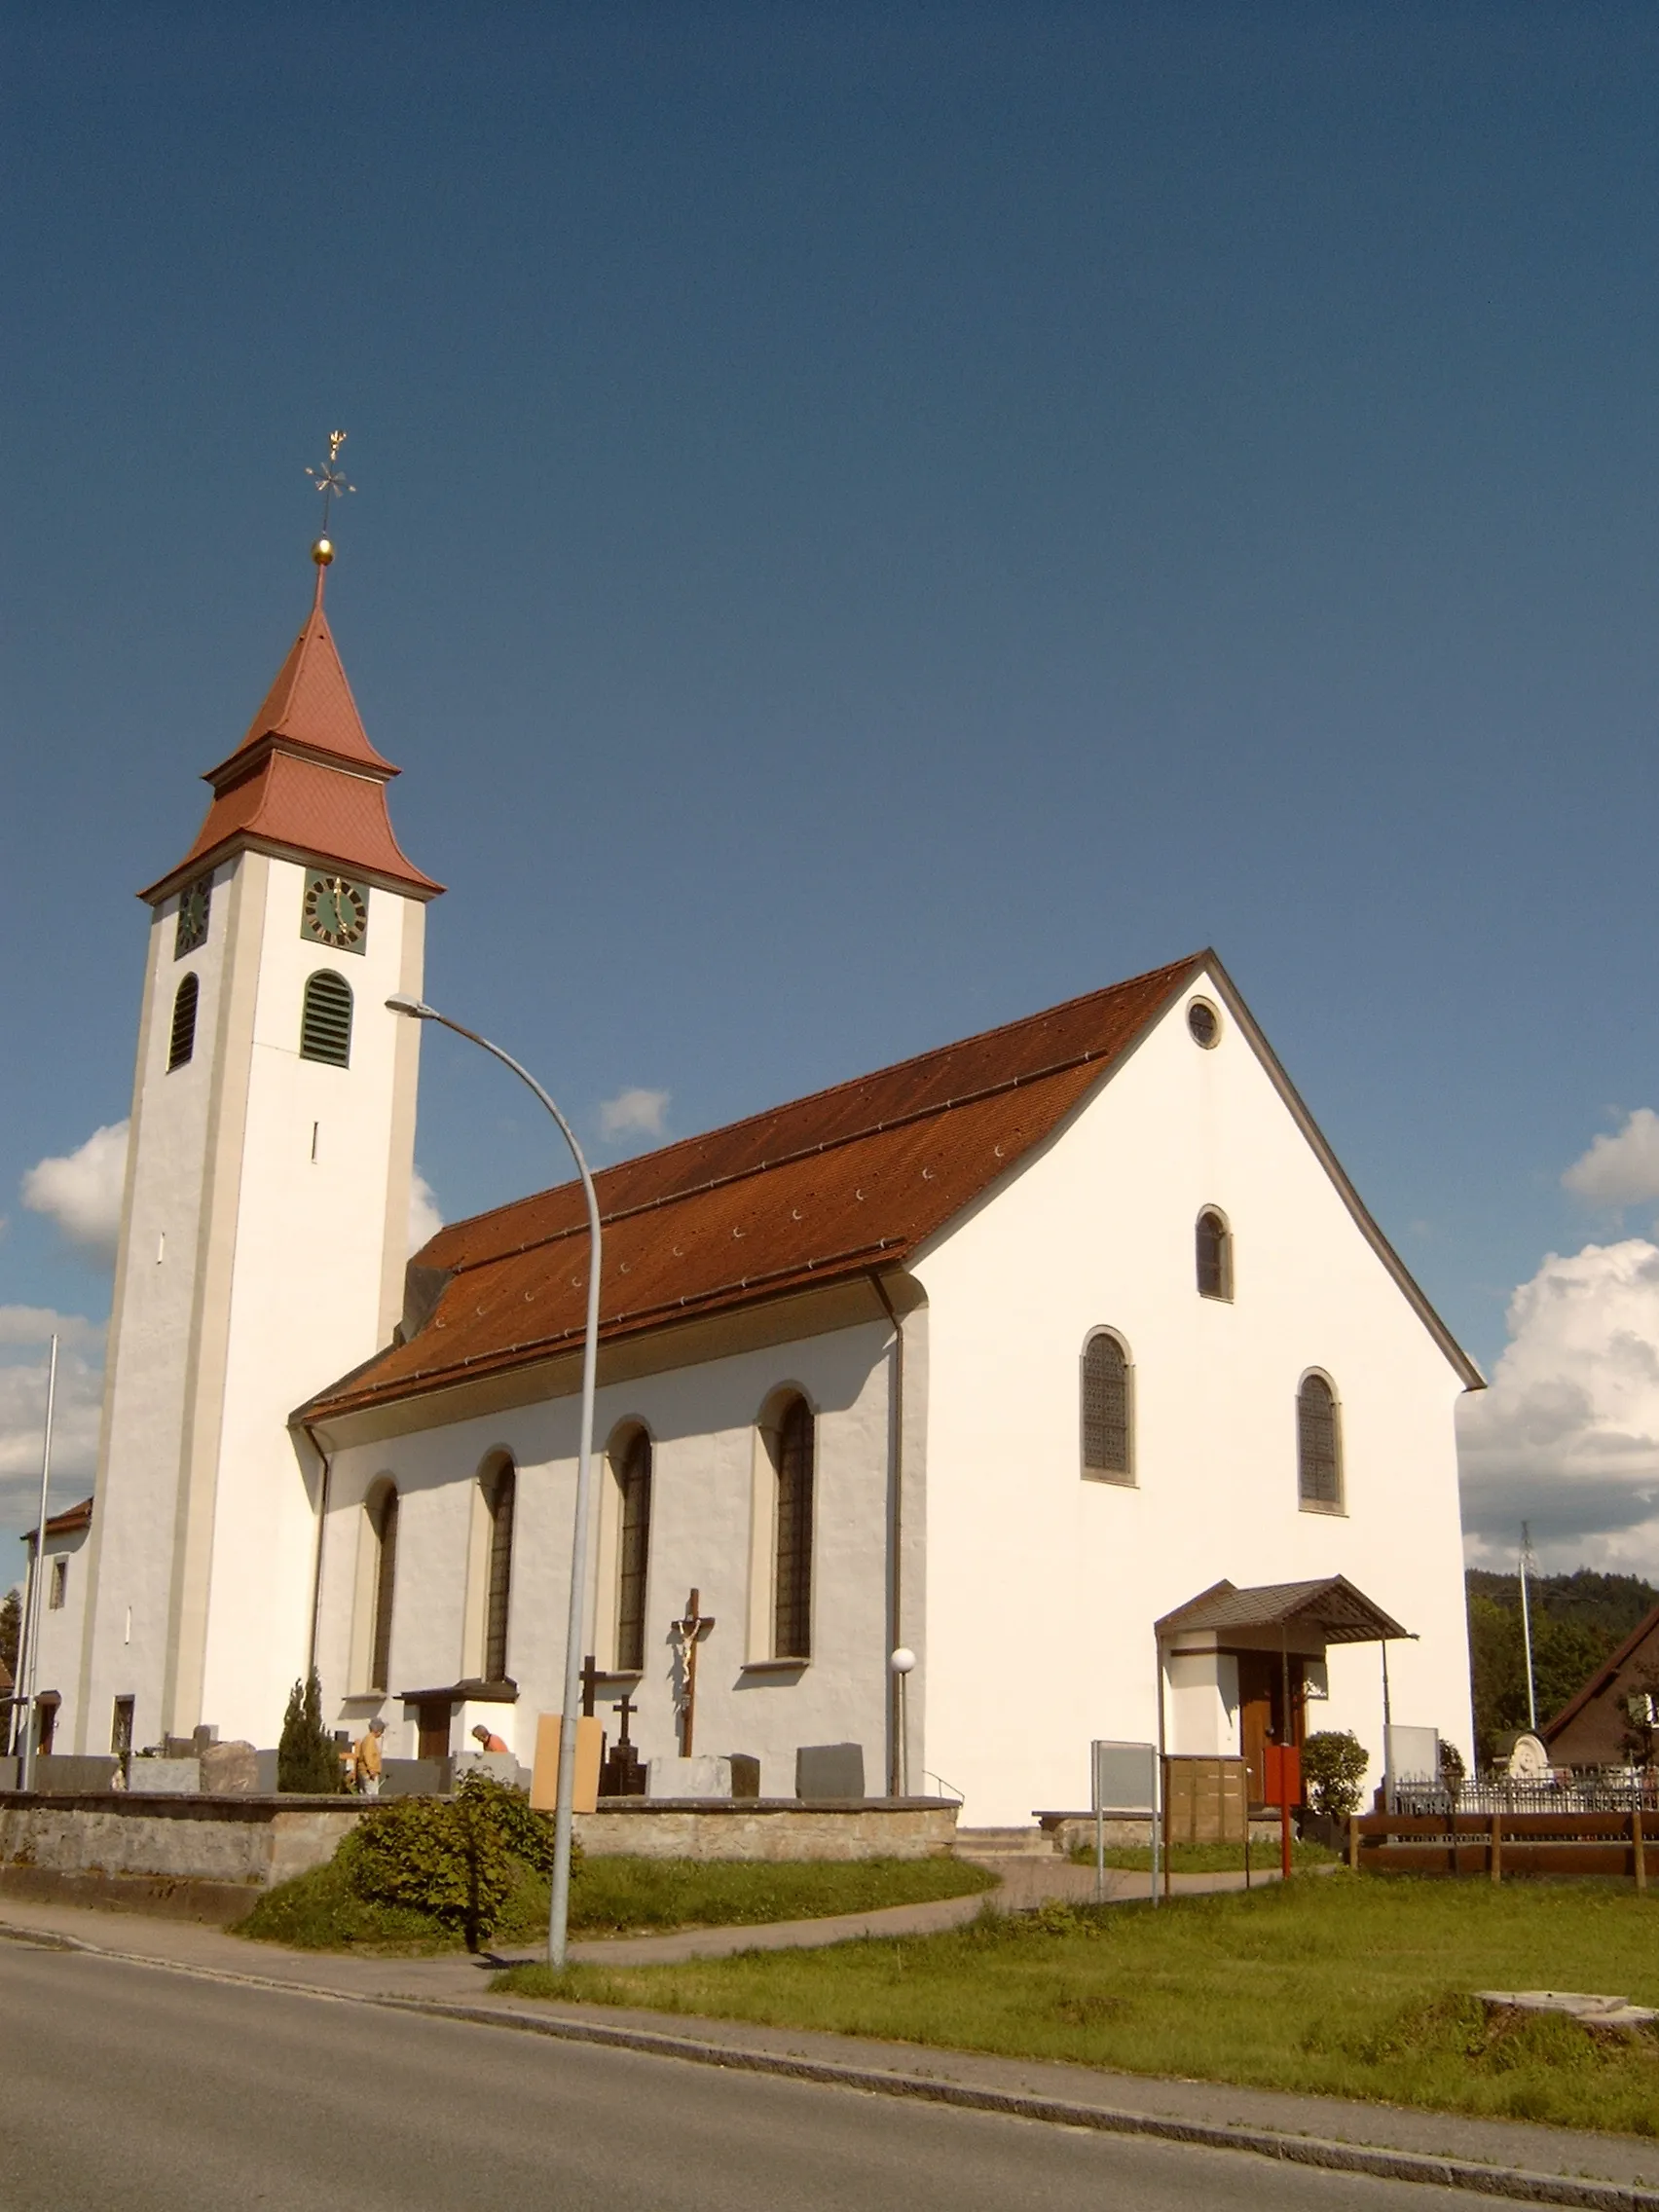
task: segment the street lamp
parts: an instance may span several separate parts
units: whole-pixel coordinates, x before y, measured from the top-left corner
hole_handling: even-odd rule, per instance
[[[587,1207],[590,1240],[577,1473],[572,1536],[562,1716],[556,1788],[554,1866],[552,1876],[547,1952],[550,1968],[561,1970],[566,1962],[577,1727],[581,1688],[580,1666],[591,1482],[593,1419],[596,1379],[602,1240],[599,1205],[591,1175],[573,1130],[551,1096],[521,1064],[493,1043],[415,998],[400,993],[386,1000],[389,1010],[411,1018],[435,1022],[473,1043],[506,1066],[532,1089],[558,1125],[575,1161]]]

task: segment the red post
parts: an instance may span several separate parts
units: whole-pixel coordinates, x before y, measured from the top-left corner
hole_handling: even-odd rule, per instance
[[[1277,1803],[1280,1815],[1281,1875],[1288,1880],[1292,1871],[1292,1807],[1300,1798],[1300,1754],[1297,1747],[1269,1744],[1263,1748],[1267,1803]]]

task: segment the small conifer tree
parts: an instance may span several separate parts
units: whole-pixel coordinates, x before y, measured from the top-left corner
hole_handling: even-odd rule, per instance
[[[340,1794],[345,1786],[340,1752],[322,1719],[320,1680],[314,1667],[304,1681],[296,1680],[287,1703],[277,1752],[277,1788],[283,1793]]]

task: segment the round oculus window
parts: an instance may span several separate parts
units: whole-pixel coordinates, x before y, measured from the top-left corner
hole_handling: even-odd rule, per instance
[[[1206,1050],[1211,1049],[1218,1043],[1221,1031],[1220,1017],[1216,1009],[1204,999],[1195,999],[1188,1005],[1187,1020],[1190,1033],[1197,1044]]]

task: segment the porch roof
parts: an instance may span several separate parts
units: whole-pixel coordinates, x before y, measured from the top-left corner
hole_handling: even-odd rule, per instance
[[[1239,1589],[1224,1578],[1155,1624],[1161,1640],[1195,1632],[1311,1631],[1326,1644],[1409,1639],[1409,1633],[1344,1576]]]

